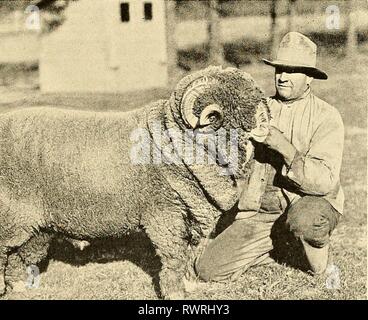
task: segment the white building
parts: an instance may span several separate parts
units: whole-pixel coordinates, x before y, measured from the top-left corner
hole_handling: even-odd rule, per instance
[[[118,92],[167,86],[168,82],[165,19],[165,5],[164,0],[79,0],[70,2],[64,12],[66,19],[62,25],[50,33],[44,35],[42,39],[40,59],[40,82],[41,90],[48,92],[70,92],[83,91]]]

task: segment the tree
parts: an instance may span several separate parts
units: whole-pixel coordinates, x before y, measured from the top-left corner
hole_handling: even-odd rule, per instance
[[[354,18],[354,14],[356,10],[357,6],[357,1],[355,0],[349,0],[348,3],[348,9],[346,13],[347,31],[347,32],[346,55],[350,57],[354,56],[356,54],[357,46],[356,26],[356,22]]]
[[[209,0],[208,17],[208,28],[209,50],[209,64],[216,65],[222,65],[224,62],[224,55],[222,43],[221,30],[219,14],[218,10],[219,6],[218,0]]]
[[[296,8],[296,4],[298,0],[289,0],[288,5],[288,12],[287,10],[288,18],[288,23],[287,28],[289,32],[295,30],[295,22]]]
[[[279,40],[279,33],[277,25],[277,4],[278,0],[272,0],[270,10],[271,19],[270,36],[270,56],[275,57],[278,48]]]
[[[176,0],[165,0],[166,20],[166,26],[167,48],[167,53],[168,73],[168,77],[169,83],[175,82],[175,76],[177,72],[177,47],[175,38],[176,20]]]

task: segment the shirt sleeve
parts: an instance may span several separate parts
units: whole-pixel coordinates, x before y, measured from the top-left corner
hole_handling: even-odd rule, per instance
[[[305,194],[316,195],[326,195],[334,189],[339,181],[343,150],[344,138],[344,126],[340,115],[337,111],[329,114],[319,125],[311,140],[309,150],[304,154],[297,150],[294,158],[289,166],[284,165],[282,169],[282,175],[286,177],[295,187]]]

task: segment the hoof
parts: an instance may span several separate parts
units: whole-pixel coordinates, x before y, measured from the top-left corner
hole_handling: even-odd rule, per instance
[[[186,292],[190,293],[193,292],[199,288],[201,284],[198,281],[194,280],[189,280],[185,278],[183,280],[185,291]]]

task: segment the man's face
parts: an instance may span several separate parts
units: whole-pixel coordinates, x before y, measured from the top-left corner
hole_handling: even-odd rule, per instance
[[[275,86],[277,91],[280,98],[284,100],[292,100],[297,99],[303,95],[303,94],[308,88],[313,78],[308,76],[303,73],[293,72],[293,70],[283,68],[279,67],[275,67]]]

